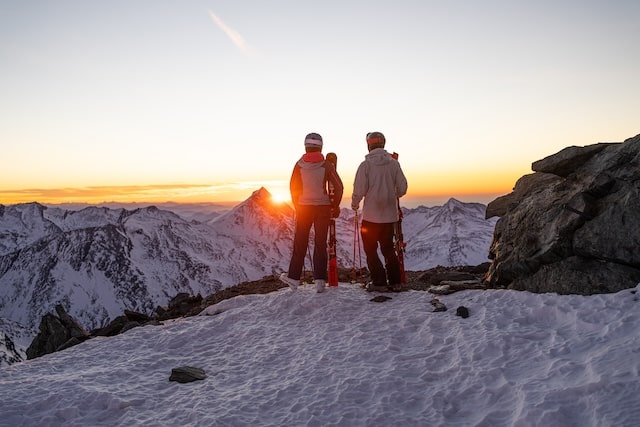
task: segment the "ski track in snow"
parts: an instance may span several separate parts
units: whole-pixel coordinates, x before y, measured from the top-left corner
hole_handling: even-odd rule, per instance
[[[392,299],[381,304],[368,301],[374,296],[353,285],[344,283],[319,295],[309,286],[262,295],[238,296],[205,309],[204,315],[135,329],[113,338],[96,338],[70,349],[0,369],[0,426],[178,426],[392,426],[635,426],[640,418],[640,334],[640,303],[634,289],[596,296],[563,296],[502,290],[460,292],[439,298],[450,310],[433,313],[432,294],[415,290],[391,295]],[[185,384],[167,381],[172,368],[185,365],[201,367],[208,373],[206,380]],[[467,306],[471,314],[466,320],[455,315],[457,306]]]

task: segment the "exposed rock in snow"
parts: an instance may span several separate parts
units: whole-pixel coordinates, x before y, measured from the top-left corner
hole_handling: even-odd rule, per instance
[[[569,147],[554,155],[533,163],[534,174],[525,176],[518,181],[513,192],[490,203],[486,215],[501,215],[496,225],[491,250],[492,264],[486,279],[492,286],[542,292],[589,294],[616,291],[635,286],[640,280],[640,194],[640,135],[620,143],[596,144],[584,147]]]

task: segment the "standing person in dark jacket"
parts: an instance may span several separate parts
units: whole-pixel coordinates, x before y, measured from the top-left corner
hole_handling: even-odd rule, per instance
[[[366,139],[369,152],[358,168],[355,178],[351,206],[357,212],[360,202],[364,198],[362,213],[361,234],[363,247],[372,281],[367,286],[367,291],[376,291],[399,290],[401,281],[401,272],[393,241],[394,225],[399,219],[398,204],[398,199],[406,194],[408,185],[399,163],[384,148],[386,141],[384,135],[379,132],[372,132],[367,134]],[[385,261],[383,266],[378,254],[378,245]]]
[[[332,163],[326,160],[321,152],[323,144],[322,137],[316,133],[309,133],[305,139],[305,153],[294,167],[290,181],[290,191],[296,214],[296,218],[293,251],[288,271],[280,276],[281,280],[295,290],[300,282],[311,226],[313,225],[315,234],[313,256],[313,269],[317,292],[323,292],[327,281],[328,270],[327,236],[330,218],[339,216],[339,206],[343,191],[343,184]],[[334,203],[332,206],[328,192],[328,184],[333,185],[334,195]]]

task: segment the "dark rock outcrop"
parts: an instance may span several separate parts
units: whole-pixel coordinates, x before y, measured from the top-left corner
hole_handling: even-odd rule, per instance
[[[384,302],[392,299],[392,297],[390,297],[383,295],[378,295],[370,300],[370,302]]]
[[[195,381],[199,380],[203,380],[206,378],[206,374],[204,370],[200,368],[188,366],[182,366],[174,369],[173,368],[170,376],[169,381],[175,381],[181,383],[186,383]]]
[[[464,306],[459,306],[456,311],[456,315],[461,317],[464,318],[468,318],[470,314],[469,315],[469,310],[468,308]]]
[[[56,305],[55,309],[58,316],[48,313],[42,317],[39,327],[39,332],[26,351],[27,359],[31,359],[68,348],[72,346],[80,343],[89,338],[89,334],[79,325],[77,321],[66,312],[62,305]]]
[[[640,280],[640,135],[620,143],[604,143],[581,147],[568,147],[553,155],[531,164],[535,173],[522,177],[516,184],[513,192],[495,200],[487,206],[487,217],[499,216],[490,250],[491,266],[484,279],[489,286],[532,291],[583,294],[614,292],[637,285]]]
[[[433,312],[444,312],[448,310],[448,309],[445,304],[442,303],[439,299],[435,298],[433,298],[430,303],[434,308]]]
[[[156,325],[160,322],[144,314],[129,310],[125,310],[124,315],[118,316],[112,320],[109,324],[102,328],[91,331],[91,337],[100,336],[114,336],[125,332],[135,327],[152,324]]]

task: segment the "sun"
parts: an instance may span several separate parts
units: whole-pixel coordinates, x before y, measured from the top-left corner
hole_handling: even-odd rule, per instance
[[[291,201],[289,193],[283,190],[281,191],[275,191],[271,192],[272,200],[273,202],[278,204],[290,202]]]

